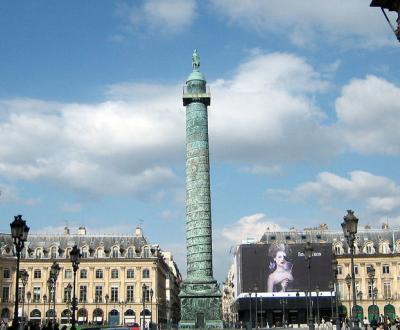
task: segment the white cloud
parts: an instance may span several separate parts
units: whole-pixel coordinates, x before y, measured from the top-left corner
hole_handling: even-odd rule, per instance
[[[129,19],[132,25],[145,30],[149,30],[152,32],[160,34],[171,33],[175,33],[180,31],[191,24],[195,20],[197,7],[195,0],[147,0],[140,6],[133,6],[129,12]]]
[[[400,105],[398,101],[400,98],[400,88],[384,79],[373,76],[368,76],[364,79],[357,79],[353,80],[343,88],[340,96],[336,101],[336,110],[338,118],[338,125],[343,132],[349,146],[356,151],[366,154],[379,154],[400,155]]]
[[[395,44],[394,38],[391,33],[378,8],[369,8],[369,2],[362,0],[343,1],[339,0],[330,1],[310,0],[306,1],[290,0],[257,0],[251,1],[229,0],[211,0],[218,13],[224,17],[228,17],[231,23],[237,23],[247,28],[251,28],[261,33],[269,32],[279,34],[289,39],[295,44],[301,46],[308,46],[314,43],[317,37],[324,42],[332,42],[336,45],[371,47],[379,45]]]
[[[242,240],[249,239],[254,239],[258,241],[264,233],[268,230],[281,230],[279,224],[275,223],[267,218],[265,215],[266,214],[259,213],[243,217],[239,219],[239,220],[232,224],[223,228],[220,235],[231,244],[239,244]]]
[[[353,203],[357,201],[365,205],[367,211],[372,212],[377,215],[382,214],[397,214],[400,210],[400,186],[388,178],[363,171],[354,171],[349,173],[349,178],[342,177],[329,172],[323,172],[318,175],[315,181],[306,182],[300,185],[291,190],[283,190],[267,189],[267,196],[285,198],[293,201],[306,200],[304,199],[316,200],[325,207],[331,203],[332,205],[335,201],[342,200]]]
[[[106,95],[107,101],[93,104],[48,102],[28,99],[0,100],[0,140],[5,142],[0,145],[0,176],[21,180],[48,180],[76,190],[101,195],[134,194],[138,197],[150,196],[158,200],[173,195],[182,202],[183,181],[177,177],[172,168],[177,164],[184,164],[185,150],[185,112],[180,100],[181,84],[169,85],[123,83],[109,86]],[[242,64],[230,80],[218,79],[212,83],[213,99],[209,114],[211,154],[212,159],[241,163],[248,172],[278,172],[281,162],[298,162],[329,157],[336,154],[342,148],[340,139],[332,133],[333,128],[323,124],[325,115],[314,103],[315,93],[325,92],[330,86],[304,59],[285,53],[262,54],[258,53]]]

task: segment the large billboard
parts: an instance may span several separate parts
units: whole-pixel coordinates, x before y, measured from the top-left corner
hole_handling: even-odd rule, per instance
[[[246,244],[240,245],[237,251],[235,263],[237,272],[236,274],[237,294],[243,293],[254,292],[256,287],[257,293],[269,293],[302,292],[307,291],[309,287],[308,278],[308,263],[305,259],[304,254],[304,248],[305,244],[280,244]],[[330,291],[329,286],[329,282],[333,282],[332,261],[332,245],[327,243],[313,243],[313,256],[311,260],[311,290],[315,291],[317,284],[320,291]]]

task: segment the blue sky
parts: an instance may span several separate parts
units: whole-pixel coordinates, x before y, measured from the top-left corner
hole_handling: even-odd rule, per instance
[[[66,224],[73,229],[83,225],[92,233],[131,232],[140,224],[149,240],[172,252],[185,275],[185,114],[181,99],[182,86],[191,70],[191,52],[196,47],[201,55],[201,68],[211,88],[212,98],[209,114],[215,277],[223,281],[231,260],[230,248],[247,237],[259,238],[265,230],[312,227],[326,222],[331,229],[338,229],[347,208],[354,209],[362,227],[368,223],[375,227],[387,221],[393,226],[400,225],[400,127],[399,46],[378,8],[370,8],[368,0],[338,1],[257,0],[251,1],[207,0],[93,1],[6,1],[0,5],[0,196],[1,231],[8,232],[13,215],[22,214],[34,232],[60,232]]]

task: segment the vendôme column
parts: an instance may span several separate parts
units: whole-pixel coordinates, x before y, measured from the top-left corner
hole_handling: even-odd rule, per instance
[[[207,108],[210,104],[210,94],[207,89],[204,75],[199,71],[200,59],[198,52],[194,50],[192,57],[192,64],[193,70],[186,82],[183,95],[183,104],[186,108],[186,174],[187,178],[186,199],[187,263],[187,279],[182,283],[180,295],[181,303],[181,320],[179,325],[180,329],[191,328],[222,328],[221,309],[221,293],[217,283],[213,276],[212,249],[212,231],[210,185],[208,129],[208,117]]]

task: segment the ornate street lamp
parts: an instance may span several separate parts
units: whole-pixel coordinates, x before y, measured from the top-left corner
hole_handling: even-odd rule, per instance
[[[55,319],[56,311],[55,307],[56,293],[56,284],[60,269],[60,268],[59,264],[55,261],[54,261],[51,267],[50,274],[51,279],[52,277],[52,291],[53,297],[52,295],[53,303],[53,319],[52,323],[53,329],[55,326]]]
[[[70,252],[70,257],[73,269],[74,276],[73,287],[72,309],[72,321],[71,330],[76,330],[76,315],[75,313],[77,309],[77,302],[75,294],[76,290],[76,273],[79,268],[79,265],[81,256],[80,249],[75,244]]]
[[[107,324],[108,320],[108,307],[109,295],[107,294],[105,295],[106,307],[106,313],[105,324]]]
[[[43,296],[43,324],[47,323],[46,322],[46,312],[45,308],[46,309],[47,296],[45,293]]]
[[[153,295],[154,293],[152,287],[150,290],[150,297],[151,307],[151,311],[150,318],[151,316],[150,323],[150,329],[152,329],[153,317],[152,319],[153,312],[152,305]]]
[[[252,296],[252,292],[253,291],[249,290],[249,316],[250,328],[252,328],[252,299],[251,294]]]
[[[66,285],[67,298],[68,314],[68,324],[70,323],[70,319],[71,311],[70,307],[71,301],[72,286],[71,283],[68,283],[67,287]]]
[[[52,315],[50,315],[51,307],[51,302],[53,298],[54,300],[54,293],[53,295],[54,285],[54,279],[51,277],[49,277],[48,281],[47,279],[47,283],[49,294],[48,302],[49,318],[55,313],[54,312],[54,311],[51,313]],[[50,323],[50,318],[49,321],[48,319],[49,323]]]
[[[281,301],[279,301],[282,306],[282,327],[285,328],[286,328],[286,324],[285,311],[285,307],[287,304],[287,299],[283,298],[281,299],[279,300]]]
[[[350,318],[349,319],[353,318],[352,317],[351,300],[351,293],[350,288],[352,280],[350,274],[347,274],[346,279],[345,277],[345,282],[347,286],[348,290],[349,308],[349,314]]]
[[[142,329],[145,330],[145,305],[146,291],[147,287],[143,282],[142,289],[142,302],[143,308],[142,315],[143,313],[142,325]]]
[[[25,288],[27,284],[29,276],[28,272],[26,270],[22,270],[20,271],[20,275],[21,281],[23,286],[21,294],[22,308],[22,324],[24,327],[25,321],[24,313],[25,297]]]
[[[375,319],[375,303],[374,286],[375,272],[375,268],[371,265],[368,270],[368,275],[371,285],[371,289],[372,303],[374,312],[373,313],[373,319]]]
[[[317,323],[319,327],[320,324],[320,312],[319,301],[319,297],[320,289],[318,285],[317,284],[315,288],[316,294],[317,310]]]
[[[347,214],[344,218],[344,222],[341,224],[343,231],[345,237],[350,248],[351,258],[351,272],[353,300],[353,306],[352,317],[353,315],[352,326],[353,330],[359,330],[359,322],[356,316],[357,312],[357,306],[356,293],[355,282],[354,259],[354,246],[355,236],[357,232],[357,227],[359,219],[354,215],[354,211],[350,210],[347,210]]]
[[[30,302],[32,296],[30,291],[28,291],[27,294],[28,310],[27,312],[28,318],[28,323],[30,319],[30,310],[29,306]]]
[[[334,319],[333,304],[333,294],[334,286],[333,282],[329,282],[328,289],[329,287],[330,293],[330,298],[331,314],[331,319],[332,321],[331,320],[332,323]]]
[[[338,271],[338,262],[336,259],[332,259],[332,269],[334,276],[335,295],[335,315],[336,313],[335,320],[335,325],[338,326],[339,324],[339,320],[338,301],[338,283],[337,279]]]
[[[258,315],[257,308],[258,310],[257,302],[258,298],[257,300],[258,286],[256,285],[254,285],[255,301],[255,329],[257,329],[258,325]]]
[[[311,294],[311,262],[313,254],[313,248],[311,243],[307,242],[305,245],[304,250],[305,261],[309,262],[308,263],[308,290],[310,295],[309,318],[309,328],[310,330],[314,330],[315,328],[313,317],[312,305]]]
[[[26,225],[26,221],[22,220],[22,215],[14,216],[14,221],[10,225],[11,229],[11,233],[15,247],[17,259],[16,276],[15,301],[14,316],[12,324],[12,329],[19,329],[18,312],[18,300],[19,280],[20,276],[19,267],[21,252],[24,247],[24,243],[26,242],[30,228]]]

